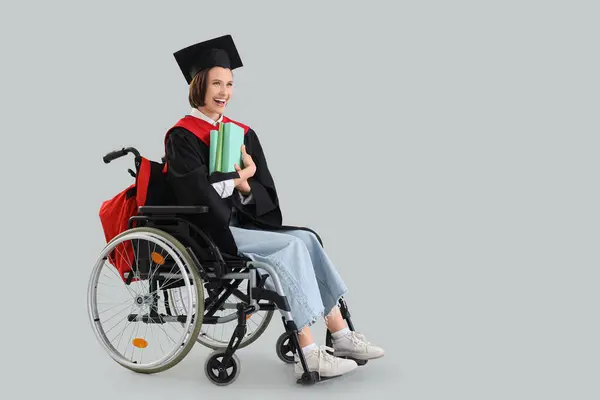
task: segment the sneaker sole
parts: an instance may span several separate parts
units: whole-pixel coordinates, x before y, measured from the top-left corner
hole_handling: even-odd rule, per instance
[[[371,360],[378,359],[384,357],[385,354],[380,354],[382,355],[370,357],[365,355],[357,355],[353,353],[347,352],[335,352],[334,355],[336,357],[353,359],[354,360],[366,361]]]
[[[322,381],[337,378],[348,374],[358,369],[358,366],[346,372],[341,374],[328,376],[329,375],[320,375],[319,381]],[[297,373],[294,374],[296,379],[298,379],[302,378],[303,372],[299,373],[295,372]],[[313,371],[316,372],[318,371]]]

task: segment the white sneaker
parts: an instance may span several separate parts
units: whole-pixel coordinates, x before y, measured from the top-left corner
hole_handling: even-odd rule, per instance
[[[384,350],[381,348],[373,345],[367,341],[364,335],[354,331],[350,331],[340,339],[332,339],[334,349],[334,355],[338,357],[347,357],[359,360],[367,360],[380,358],[384,356]]]
[[[309,371],[316,371],[319,373],[319,377],[329,378],[337,377],[352,371],[358,367],[357,363],[355,361],[336,357],[329,354],[327,350],[333,352],[334,349],[324,346],[320,346],[315,349],[310,351],[305,354],[306,363]],[[299,360],[299,356],[295,355],[295,359],[296,363],[294,372],[297,379],[301,378],[304,371],[302,364]]]

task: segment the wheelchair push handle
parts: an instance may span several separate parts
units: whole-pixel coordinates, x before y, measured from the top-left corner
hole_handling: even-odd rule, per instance
[[[140,154],[135,148],[131,147],[126,147],[128,148],[121,148],[123,149],[113,151],[107,154],[103,157],[103,161],[107,164],[114,160],[124,156],[128,154],[128,153],[132,153],[137,157],[135,158],[139,160]]]

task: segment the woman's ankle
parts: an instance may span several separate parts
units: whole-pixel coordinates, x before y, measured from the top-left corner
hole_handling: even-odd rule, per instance
[[[303,348],[312,344],[314,344],[314,342],[311,331],[309,327],[305,327],[299,332],[298,333],[299,344],[301,348]]]
[[[306,355],[313,350],[318,348],[318,346],[314,342],[312,343],[302,347],[302,350],[305,355]]]
[[[350,331],[351,330],[347,327],[345,327],[341,329],[331,333],[332,339],[335,340],[333,341],[338,340],[347,335]]]
[[[327,328],[332,334],[342,330],[348,328],[346,321],[344,320],[338,307],[336,305],[327,316],[325,320]]]

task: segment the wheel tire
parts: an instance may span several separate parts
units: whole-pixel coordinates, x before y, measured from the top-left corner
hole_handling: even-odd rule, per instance
[[[278,357],[284,362],[289,364],[293,364],[295,362],[294,357],[294,351],[295,353],[294,345],[292,341],[292,333],[284,332],[278,339],[276,343],[276,352]],[[291,351],[292,353],[291,355],[287,354]]]
[[[206,360],[204,367],[204,371],[207,378],[214,384],[220,386],[224,386],[229,385],[237,379],[241,370],[241,363],[236,354],[233,354],[228,365],[223,370],[215,373],[215,369],[218,369],[225,355],[225,351],[217,350],[212,352]],[[228,371],[229,368],[233,368],[231,372]]]

